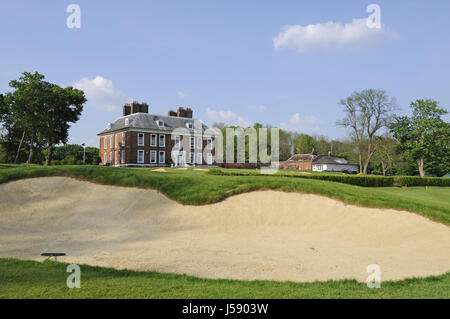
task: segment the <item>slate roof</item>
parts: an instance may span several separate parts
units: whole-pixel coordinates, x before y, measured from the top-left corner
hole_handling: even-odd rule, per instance
[[[357,164],[346,160],[346,159],[335,156],[318,156],[313,162],[313,164],[326,164],[345,165],[359,165]]]
[[[145,113],[134,113],[129,115],[118,118],[114,123],[111,123],[110,127],[105,129],[96,135],[110,134],[109,133],[123,130],[136,129],[142,129],[164,131],[170,132],[177,128],[183,128],[189,130],[190,134],[194,132],[194,128],[190,130],[187,126],[187,123],[191,123],[194,127],[194,121],[199,121],[191,118],[178,117],[172,116],[157,115]],[[157,122],[159,120],[164,121],[164,126],[159,126]],[[203,132],[209,127],[202,123],[202,130]],[[128,125],[126,125],[126,120],[128,120]]]

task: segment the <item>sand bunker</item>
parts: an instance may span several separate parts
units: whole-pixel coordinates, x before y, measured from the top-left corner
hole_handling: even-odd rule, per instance
[[[197,171],[208,171],[208,169],[202,168],[195,168],[192,170]]]
[[[450,271],[450,227],[431,221],[414,213],[357,207],[317,195],[263,191],[234,196],[220,203],[204,206],[183,206],[167,198],[156,191],[100,185],[63,177],[47,177],[23,180],[0,185],[0,256],[42,260],[40,253],[46,251],[64,252],[68,254],[61,261],[129,269],[182,273],[212,278],[256,279],[307,281],[350,278],[365,281],[368,276],[366,269],[369,264],[380,264],[383,280],[394,280],[409,277],[435,275]]]
[[[158,172],[168,172],[163,168],[156,168],[158,169],[154,169],[151,171]]]

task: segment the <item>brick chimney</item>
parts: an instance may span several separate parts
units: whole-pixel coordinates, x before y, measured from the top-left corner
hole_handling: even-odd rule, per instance
[[[131,114],[131,106],[130,104],[127,104],[123,105],[123,116],[127,116],[127,115]]]
[[[183,107],[179,107],[177,110],[176,115],[177,117],[192,118],[193,113],[192,109],[188,108],[184,109]]]
[[[135,101],[134,100],[131,104],[131,114],[138,113],[148,113],[148,104],[144,102],[143,103],[139,103]]]
[[[173,111],[174,110],[169,110],[168,112],[168,116],[175,116],[176,117],[177,116],[177,112]]]

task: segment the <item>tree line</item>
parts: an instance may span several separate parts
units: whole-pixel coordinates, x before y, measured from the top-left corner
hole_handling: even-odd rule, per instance
[[[441,176],[450,172],[450,124],[443,120],[442,116],[449,112],[440,106],[437,101],[429,99],[421,99],[411,102],[410,107],[412,112],[411,116],[400,116],[395,113],[399,108],[395,99],[390,97],[386,91],[377,89],[369,89],[358,92],[354,92],[351,96],[338,101],[343,110],[344,117],[336,121],[336,125],[343,127],[349,132],[345,139],[330,139],[325,136],[291,132],[280,129],[279,134],[279,161],[284,161],[294,154],[303,154],[312,153],[316,155],[326,155],[331,154],[359,164],[360,172],[364,174],[397,175],[426,175]],[[215,123],[214,126],[221,129],[224,137],[224,145],[226,145],[226,126],[222,123]],[[263,125],[257,123],[253,126],[257,132],[262,127],[270,128],[270,125]],[[246,138],[245,158],[248,159],[248,138]]]

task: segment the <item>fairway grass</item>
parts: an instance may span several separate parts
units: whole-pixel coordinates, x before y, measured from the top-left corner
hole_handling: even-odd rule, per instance
[[[67,278],[70,274],[66,270],[68,264],[50,261],[40,262],[11,259],[0,259],[0,298],[148,298],[152,299],[179,298],[288,298],[292,299],[303,298],[450,298],[450,272],[439,276],[420,279],[410,279],[394,282],[382,282],[381,288],[368,288],[366,284],[351,280],[304,283],[265,281],[244,281],[213,279],[203,279],[185,275],[169,274],[153,272],[139,272],[81,265],[81,288],[75,288],[69,289],[66,285]]]
[[[346,203],[367,207],[390,208],[415,212],[434,220],[450,225],[450,187],[411,187],[397,188],[393,187],[385,188],[364,187],[335,182],[278,176],[230,176],[212,175],[205,171],[200,171],[192,169],[182,170],[170,168],[165,168],[167,172],[163,173],[144,168],[122,168],[91,166],[52,166],[48,167],[32,165],[0,165],[0,183],[26,178],[48,176],[67,176],[102,184],[155,189],[181,204],[202,205],[218,202],[233,195],[253,191],[266,189],[317,194],[340,200]]]

